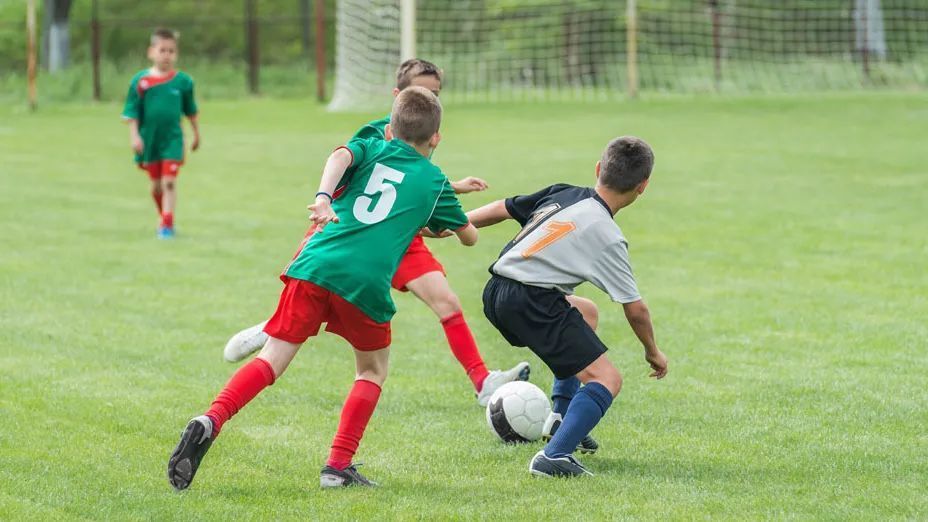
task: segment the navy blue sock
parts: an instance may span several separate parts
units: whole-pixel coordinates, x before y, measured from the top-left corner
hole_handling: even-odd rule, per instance
[[[580,380],[573,376],[565,379],[561,379],[555,378],[552,388],[552,395],[553,411],[561,415],[562,417],[566,415],[570,402],[580,388]]]
[[[545,454],[551,458],[562,457],[572,453],[578,444],[596,425],[611,405],[613,397],[606,387],[596,382],[592,382],[587,384],[575,395],[568,408],[567,412],[560,427],[544,449]]]

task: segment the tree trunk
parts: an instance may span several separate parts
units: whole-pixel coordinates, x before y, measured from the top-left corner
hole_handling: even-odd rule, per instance
[[[69,65],[70,57],[70,43],[69,16],[72,0],[45,0],[44,4],[42,58],[43,66],[50,72],[55,72],[64,69]]]

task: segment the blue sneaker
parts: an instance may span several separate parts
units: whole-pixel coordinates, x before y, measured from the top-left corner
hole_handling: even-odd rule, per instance
[[[164,227],[162,226],[158,228],[157,235],[158,239],[171,239],[175,237],[175,230],[171,227]]]
[[[567,455],[563,457],[555,458],[548,457],[544,452],[544,450],[540,450],[530,461],[529,468],[530,473],[534,476],[543,477],[566,477],[593,476],[593,474],[571,455]]]

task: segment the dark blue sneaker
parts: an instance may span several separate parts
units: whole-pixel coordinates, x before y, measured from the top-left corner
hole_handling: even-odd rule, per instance
[[[532,459],[529,466],[529,471],[533,476],[548,477],[564,477],[593,476],[593,474],[571,455],[555,458],[549,458],[541,449]]]
[[[214,440],[212,435],[213,429],[212,421],[207,416],[203,415],[190,420],[182,434],[179,442],[169,460],[167,472],[169,481],[176,490],[180,491],[189,487],[203,458]]]

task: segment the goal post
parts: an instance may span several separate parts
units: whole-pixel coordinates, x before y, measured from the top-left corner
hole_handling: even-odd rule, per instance
[[[30,110],[34,111],[38,108],[37,75],[37,40],[36,17],[36,9],[35,0],[27,0],[26,8],[27,56],[27,88]]]
[[[416,0],[400,0],[400,41],[401,47],[400,56],[400,60],[403,61],[416,57],[416,29],[415,25],[416,19]]]
[[[414,56],[434,62],[445,71],[442,102],[625,100],[640,93],[783,93],[871,88],[920,89],[928,88],[928,1],[916,0],[622,0],[337,0],[335,93],[330,107],[340,110],[360,110],[388,106],[394,71],[402,60]]]

